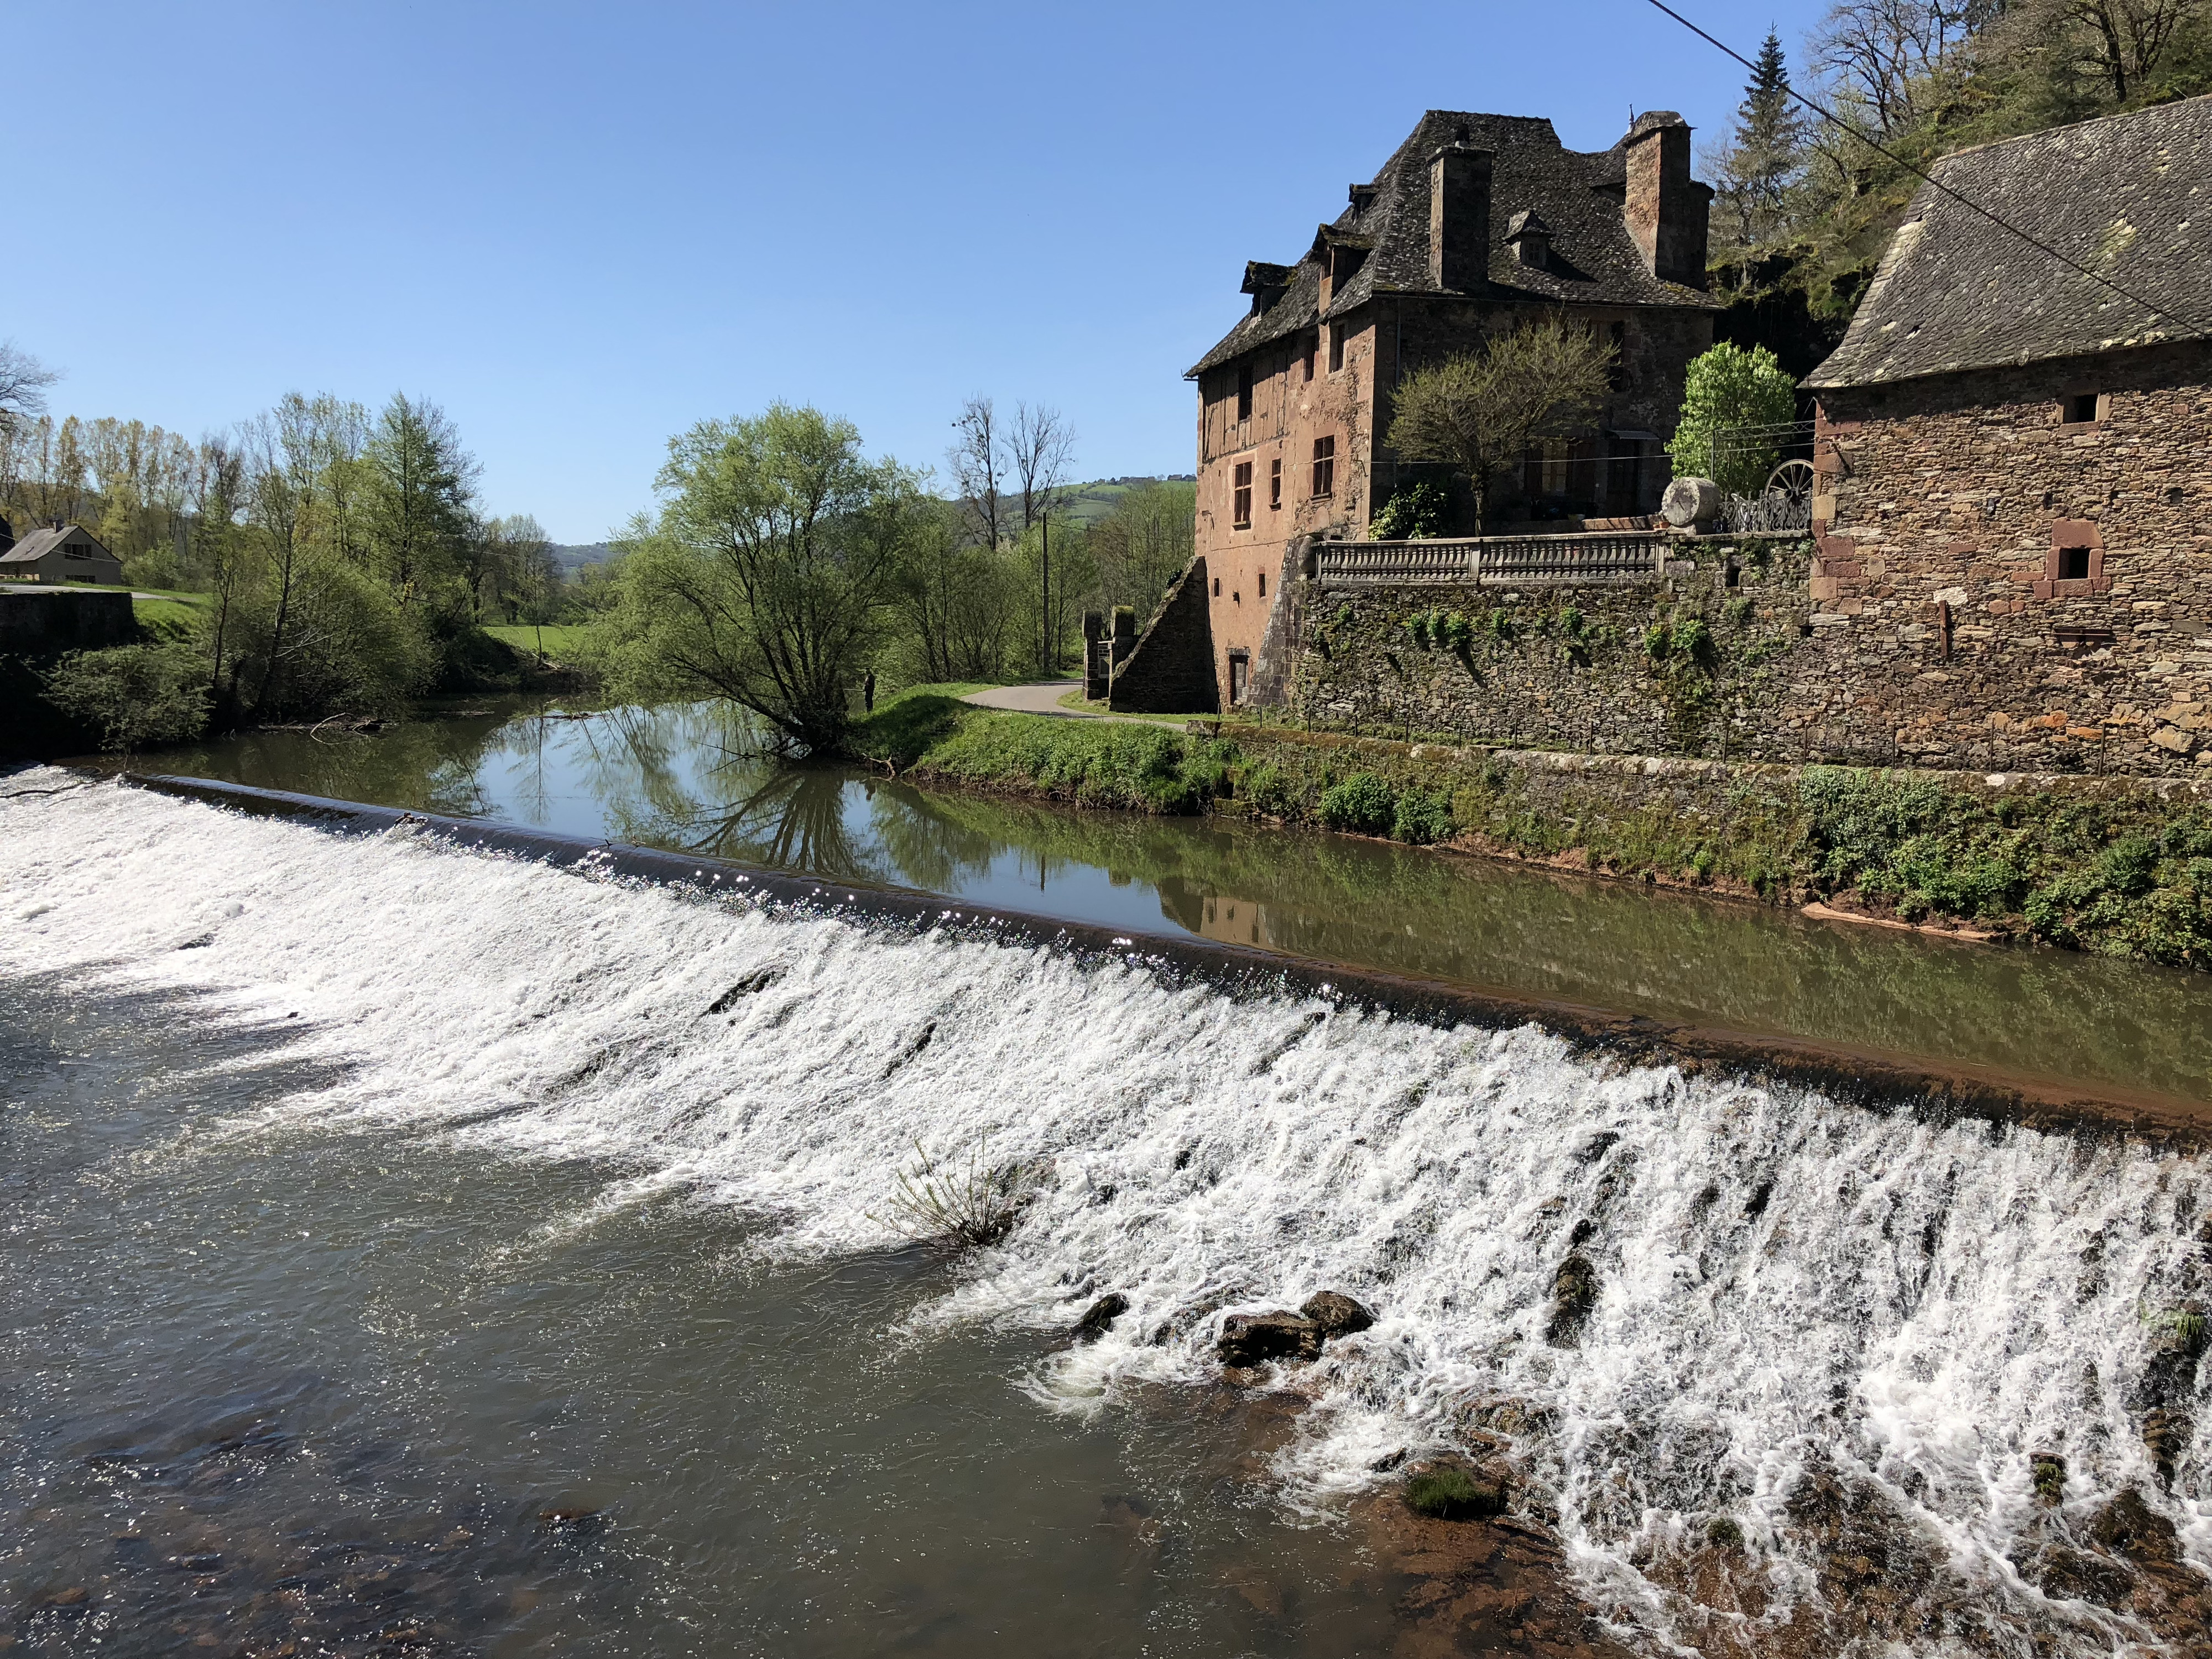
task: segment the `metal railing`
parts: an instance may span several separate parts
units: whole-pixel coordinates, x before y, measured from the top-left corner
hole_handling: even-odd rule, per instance
[[[1320,542],[1314,547],[1314,575],[1324,586],[1415,583],[1498,584],[1577,584],[1653,580],[1663,575],[1668,539],[1658,532],[1593,532],[1576,534],[1406,541]]]

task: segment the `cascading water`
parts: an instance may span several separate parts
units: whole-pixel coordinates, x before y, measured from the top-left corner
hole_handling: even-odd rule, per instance
[[[2212,1195],[2198,1158],[2096,1133],[2074,1138],[1868,1109],[1809,1092],[1581,1058],[1541,1030],[1439,1030],[1315,998],[1239,996],[1035,947],[750,910],[740,902],[589,879],[392,836],[352,840],[52,773],[10,779],[0,812],[7,848],[0,973],[195,997],[209,1022],[295,1030],[289,1052],[328,1079],[231,1133],[272,1134],[301,1117],[405,1124],[508,1155],[605,1157],[629,1172],[600,1200],[608,1212],[676,1188],[775,1218],[765,1249],[801,1257],[869,1252],[896,1239],[877,1215],[914,1150],[1023,1160],[1039,1174],[1034,1201],[914,1334],[975,1320],[1063,1326],[1108,1290],[1131,1304],[1100,1341],[1069,1349],[1021,1381],[1048,1408],[1080,1413],[1137,1385],[1213,1386],[1219,1320],[1340,1287],[1374,1305],[1380,1322],[1282,1378],[1310,1399],[1278,1468],[1284,1504],[1321,1512],[1407,1456],[1456,1447],[1512,1468],[1518,1505],[1567,1540],[1583,1593],[1642,1646],[1711,1652],[2185,1653],[2212,1553],[2212,1489],[2197,1431]]]

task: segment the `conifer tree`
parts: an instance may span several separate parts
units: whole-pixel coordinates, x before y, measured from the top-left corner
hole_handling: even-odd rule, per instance
[[[1737,265],[1739,286],[1747,284],[1749,262],[1756,252],[1779,241],[1790,228],[1790,198],[1803,173],[1804,124],[1792,97],[1789,68],[1778,34],[1771,27],[1757,58],[1728,143],[1709,158],[1716,184],[1717,262]]]

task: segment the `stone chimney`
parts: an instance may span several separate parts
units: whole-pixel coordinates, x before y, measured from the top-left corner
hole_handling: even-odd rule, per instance
[[[1435,152],[1430,161],[1431,210],[1429,276],[1434,287],[1468,293],[1480,289],[1486,283],[1489,255],[1492,152],[1471,146],[1462,137]]]
[[[1691,129],[1675,112],[1652,111],[1638,117],[1622,143],[1626,164],[1624,221],[1648,269],[1660,279],[1700,289],[1706,286],[1707,227],[1712,189],[1692,179]]]

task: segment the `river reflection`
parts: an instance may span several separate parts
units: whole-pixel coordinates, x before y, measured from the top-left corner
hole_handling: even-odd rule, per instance
[[[754,756],[743,723],[709,705],[595,711],[511,704],[400,725],[374,737],[263,732],[161,757],[148,769],[606,837],[856,883],[902,886],[1129,931],[1170,932],[1538,998],[1962,1066],[1994,1074],[2200,1102],[2212,1100],[2212,981],[2184,972],[2039,950],[1997,950],[1328,835],[1254,827],[1224,819],[1161,819],[924,790],[847,768],[780,769]]]

